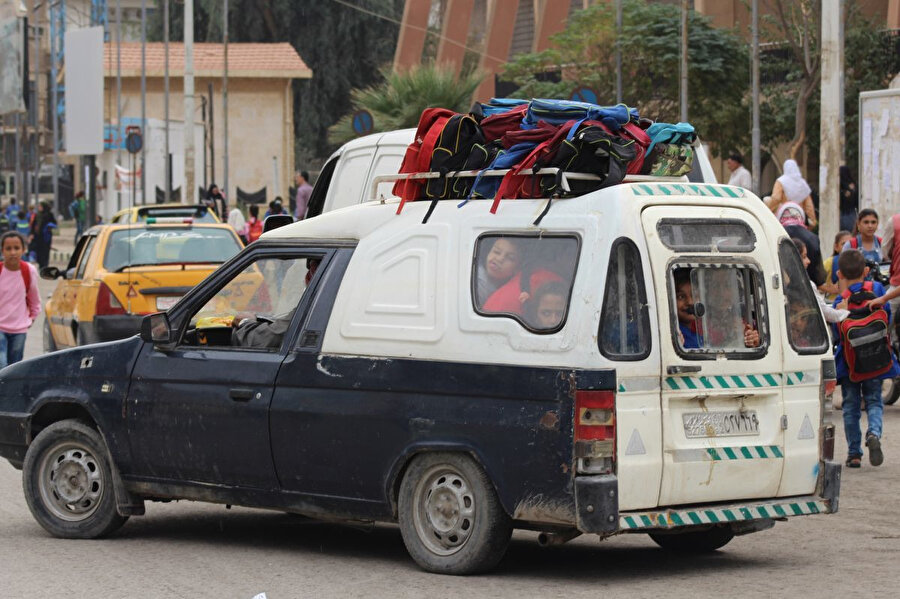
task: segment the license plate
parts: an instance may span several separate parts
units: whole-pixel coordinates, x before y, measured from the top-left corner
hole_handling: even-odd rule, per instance
[[[686,438],[698,438],[759,435],[759,423],[756,412],[752,410],[738,411],[706,412],[683,414],[683,424]]]
[[[169,309],[176,304],[180,297],[163,296],[165,297],[156,297],[156,306],[157,310],[161,311],[165,311]]]

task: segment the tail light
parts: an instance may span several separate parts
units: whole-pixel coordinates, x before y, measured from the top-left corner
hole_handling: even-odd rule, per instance
[[[101,282],[98,291],[95,310],[95,315],[123,315],[128,313],[117,299],[106,284]]]
[[[821,372],[820,403],[821,441],[821,445],[820,456],[822,460],[833,460],[834,456],[835,436],[835,426],[826,418],[825,403],[831,399],[837,385],[835,364],[833,359],[826,359],[822,361]]]
[[[593,474],[600,473],[612,473],[615,469],[616,433],[615,392],[611,390],[596,391],[576,390],[575,395],[575,413],[574,434],[575,456],[578,460],[576,472]]]

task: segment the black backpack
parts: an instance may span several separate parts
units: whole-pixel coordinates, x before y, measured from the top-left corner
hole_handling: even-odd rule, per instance
[[[442,177],[434,179],[428,179],[424,189],[426,198],[434,200],[452,198],[454,193],[452,183],[443,176],[452,171],[465,170],[474,146],[478,145],[483,146],[485,142],[479,125],[471,115],[456,114],[449,119],[443,128],[431,155],[430,166],[430,172],[440,172]],[[469,168],[481,168],[477,165]]]
[[[571,195],[580,195],[619,183],[624,179],[628,165],[637,155],[634,141],[609,134],[598,125],[583,126],[572,136],[564,140],[558,150],[546,164],[535,164],[535,169],[547,167],[560,169],[556,176],[544,176],[540,178],[540,184],[544,195],[549,197],[555,194],[563,195],[562,180],[564,172],[590,173],[600,176],[601,180],[568,180]]]

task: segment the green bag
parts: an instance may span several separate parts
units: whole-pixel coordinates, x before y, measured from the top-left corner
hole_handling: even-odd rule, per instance
[[[656,176],[681,176],[691,172],[694,156],[694,151],[692,146],[685,144],[656,143],[645,160],[641,174]]]

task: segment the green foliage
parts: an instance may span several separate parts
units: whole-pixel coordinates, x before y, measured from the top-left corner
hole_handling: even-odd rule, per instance
[[[415,127],[423,110],[430,107],[443,107],[459,112],[468,112],[472,96],[483,78],[476,73],[457,75],[451,70],[425,65],[399,74],[385,68],[382,74],[384,81],[374,86],[352,91],[352,110],[329,129],[329,141],[334,144],[341,144],[357,136],[352,127],[352,117],[355,112],[362,109],[368,110],[373,116],[374,132]]]
[[[688,59],[689,119],[704,140],[714,142],[714,151],[722,153],[749,147],[750,118],[747,95],[749,78],[749,58],[747,45],[732,31],[714,28],[706,17],[692,11],[689,15]],[[600,3],[573,15],[564,31],[552,37],[553,47],[543,52],[519,56],[505,67],[505,76],[521,86],[515,96],[568,98],[575,87],[586,86],[597,90],[599,103],[615,104],[615,11],[612,3]],[[679,121],[680,33],[680,7],[667,4],[649,3],[644,0],[624,0],[623,5],[623,24],[620,42],[623,59],[623,97],[626,103],[637,106],[643,115],[659,121]],[[546,74],[555,72],[561,74],[562,82],[547,81]]]
[[[294,81],[294,120],[297,164],[302,167],[325,158],[332,150],[327,138],[328,128],[351,108],[351,89],[369,87],[382,79],[380,69],[392,60],[399,29],[396,23],[402,16],[403,0],[351,0],[358,10],[337,2],[314,0],[229,0],[229,41],[234,42],[290,42],[313,73],[312,79]],[[195,0],[195,42],[222,42],[222,0]],[[182,40],[183,22],[183,5],[170,1],[170,40]],[[157,0],[157,7],[149,27],[149,38],[160,42],[163,37],[162,0]]]

